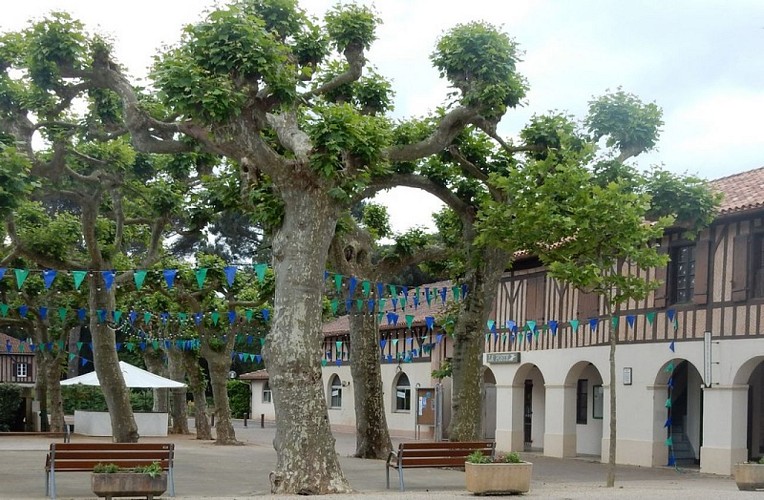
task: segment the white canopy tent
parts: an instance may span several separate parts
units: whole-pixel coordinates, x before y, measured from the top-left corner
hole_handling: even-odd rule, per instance
[[[159,376],[120,360],[119,364],[127,387],[130,388],[182,388],[187,386],[183,383]],[[100,384],[95,371],[83,375],[60,381],[61,386],[75,385],[80,384],[90,386],[100,386]]]

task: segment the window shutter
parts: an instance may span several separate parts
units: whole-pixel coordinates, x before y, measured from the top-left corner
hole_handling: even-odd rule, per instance
[[[738,235],[734,237],[733,244],[732,281],[731,280],[732,298],[733,302],[741,302],[747,300],[748,282],[748,257],[749,237],[746,233],[745,235]]]
[[[590,318],[594,318],[599,317],[600,313],[599,308],[599,296],[595,293],[587,293],[579,290],[578,301],[578,318],[581,320],[586,320]]]
[[[665,308],[667,304],[667,269],[671,264],[670,262],[665,266],[659,267],[655,269],[655,279],[660,283],[654,292],[654,300],[653,307],[658,308]],[[658,253],[663,254],[668,253],[666,248],[663,244],[659,249]]]
[[[526,320],[539,321],[544,321],[545,285],[545,275],[542,274],[528,279],[526,284],[527,288],[526,293]]]
[[[693,302],[698,305],[706,304],[708,300],[708,289],[710,261],[711,240],[707,239],[702,239],[697,242],[695,261],[695,277]]]

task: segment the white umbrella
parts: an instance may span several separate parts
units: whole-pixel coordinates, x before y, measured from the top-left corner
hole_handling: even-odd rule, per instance
[[[125,362],[121,361],[119,363],[127,388],[178,388],[187,387],[183,383],[159,376]],[[78,384],[90,386],[100,386],[100,384],[95,371],[83,375],[60,381],[61,386],[77,385]]]

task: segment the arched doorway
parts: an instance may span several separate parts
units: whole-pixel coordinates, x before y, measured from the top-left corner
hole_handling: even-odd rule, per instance
[[[747,427],[746,438],[747,460],[757,460],[764,455],[764,356],[757,356],[743,364],[734,379],[735,385],[742,384],[748,384],[746,419]]]
[[[496,380],[494,375],[490,368],[486,368],[483,373],[482,396],[482,434],[484,439],[494,440],[496,436],[496,423],[497,425],[496,408],[497,403],[496,396]]]
[[[582,361],[572,365],[565,379],[565,401],[562,408],[572,410],[563,412],[563,425],[564,435],[572,434],[575,439],[575,454],[600,457],[602,453],[604,400],[603,379],[597,367],[592,362]]]
[[[513,382],[513,387],[520,389],[522,395],[520,399],[523,403],[521,408],[513,407],[513,413],[522,410],[522,425],[523,447],[524,451],[543,451],[545,426],[545,383],[543,375],[537,366],[532,364],[527,364],[520,367],[516,373]]]
[[[702,378],[696,367],[685,359],[675,359],[665,363],[656,378],[656,386],[664,388],[662,392],[666,399],[658,398],[656,404],[663,400],[665,419],[663,425],[664,431],[659,433],[665,440],[666,459],[665,464],[670,465],[695,466],[700,464],[700,450],[702,445],[703,421],[703,403]],[[657,395],[661,395],[660,389]]]

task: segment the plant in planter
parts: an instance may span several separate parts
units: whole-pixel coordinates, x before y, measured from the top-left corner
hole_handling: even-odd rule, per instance
[[[523,461],[516,452],[498,455],[494,457],[488,456],[476,451],[467,457],[465,465],[466,489],[475,494],[512,494],[529,492],[532,470],[532,463]]]
[[[741,463],[735,464],[734,473],[735,481],[739,490],[750,491],[760,489],[764,489],[764,456],[757,461]]]
[[[105,497],[109,500],[114,497],[139,496],[145,496],[149,500],[164,493],[167,488],[167,475],[158,461],[148,465],[124,469],[113,463],[101,464],[96,465],[91,476],[91,484],[92,490],[98,497]]]

